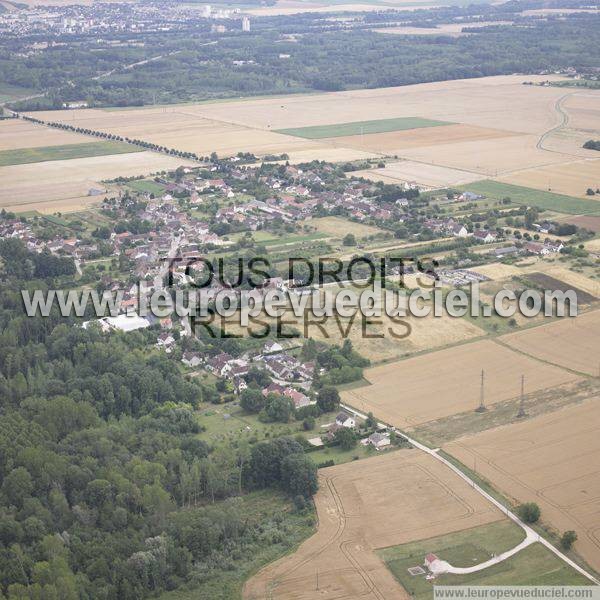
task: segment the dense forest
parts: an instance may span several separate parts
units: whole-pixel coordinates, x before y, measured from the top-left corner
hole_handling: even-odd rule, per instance
[[[291,547],[311,531],[313,518],[308,500],[316,490],[316,468],[297,440],[283,437],[247,445],[223,445],[212,447],[198,437],[204,426],[194,410],[201,401],[216,401],[213,391],[185,376],[176,362],[160,352],[149,351],[145,332],[103,334],[53,314],[48,318],[27,318],[23,312],[20,290],[72,285],[73,264],[69,259],[55,259],[44,255],[34,256],[13,239],[0,242],[0,439],[0,596],[13,600],[143,598],[188,584],[198,587],[197,598],[231,598],[239,582],[227,583],[231,572],[241,577],[250,560],[253,570]]]
[[[430,11],[416,11],[404,21],[394,12],[363,15],[349,28],[316,15],[305,15],[294,19],[279,17],[259,19],[251,32],[243,36],[235,34],[179,34],[176,39],[170,36],[142,35],[145,47],[105,47],[96,40],[74,39],[66,46],[57,46],[22,59],[14,54],[26,40],[7,40],[0,48],[0,81],[28,88],[47,90],[49,95],[15,105],[23,109],[60,108],[65,101],[85,100],[91,105],[133,105],[157,102],[173,102],[246,95],[327,91],[407,85],[424,82],[515,73],[536,73],[574,67],[581,72],[594,69],[600,61],[600,18],[596,15],[574,15],[567,19],[523,20],[515,15],[515,26],[499,25],[469,36],[399,36],[374,32],[370,28],[406,24],[430,27],[449,18],[469,18],[464,27],[476,28],[478,19],[499,20],[513,17],[499,7],[470,7],[484,12],[477,17],[460,15],[468,9],[449,8]],[[117,67],[158,55],[165,57],[124,72]],[[116,72],[100,79],[90,79],[93,75],[106,72],[116,67]]]

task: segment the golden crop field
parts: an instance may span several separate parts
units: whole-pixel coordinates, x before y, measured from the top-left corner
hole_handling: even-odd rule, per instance
[[[488,140],[461,142],[454,144],[416,148],[403,152],[403,156],[411,160],[436,165],[463,170],[481,175],[494,176],[522,169],[526,166],[535,166],[561,163],[566,158],[558,154],[552,154],[544,150],[537,148],[539,137],[535,135],[522,135]]]
[[[589,241],[585,243],[585,248],[591,252],[600,252],[600,238],[596,238],[594,239]]]
[[[560,532],[575,530],[578,536],[574,549],[596,570],[600,569],[600,463],[597,458],[600,453],[600,437],[597,432],[600,419],[600,397],[576,405],[519,422],[462,438],[446,445],[444,449],[490,482],[505,494],[519,502],[535,502],[540,506],[542,520]]]
[[[207,103],[180,107],[187,114],[224,122],[233,122],[260,129],[281,129],[363,121],[367,119],[383,119],[403,117],[418,117],[519,133],[540,134],[556,124],[554,104],[565,92],[559,88],[522,86],[523,80],[542,81],[544,77],[501,76],[476,79],[447,81],[390,88],[380,88],[319,94],[312,94],[222,103]],[[589,101],[590,108],[594,106],[593,97]]]
[[[382,155],[399,156],[397,171],[384,169],[377,173],[382,181],[411,181],[430,187],[456,184],[492,176],[508,176],[513,172],[571,163],[579,157],[590,157],[589,151],[581,149],[583,137],[600,138],[597,109],[600,92],[585,90],[566,93],[562,88],[523,85],[523,81],[542,81],[549,77],[515,75],[431,83],[400,87],[251,99],[122,110],[99,110],[89,109],[36,113],[41,117],[123,135],[202,154],[214,151],[225,156],[248,150],[258,155],[288,153],[294,163],[317,158],[342,161]],[[274,130],[363,121],[374,118],[385,119],[409,117],[445,121],[452,125],[337,138],[313,140],[276,133]],[[566,126],[547,134],[562,123],[558,105],[570,117]],[[583,186],[587,173],[569,176],[575,178],[570,186]]]
[[[600,159],[588,159],[563,164],[559,164],[521,171],[499,178],[503,182],[576,197],[590,198],[586,193],[588,188],[596,189],[600,187]],[[592,199],[600,200],[599,196],[591,196]]]
[[[0,120],[0,151],[24,148],[30,148],[60,145],[67,144],[86,143],[91,141],[90,137],[71,132],[45,127],[24,121],[20,119],[8,119],[4,120]]]
[[[452,124],[435,127],[426,127],[418,129],[338,137],[330,140],[340,145],[377,152],[394,154],[410,148],[449,144],[467,141],[476,141],[508,137],[519,134],[506,131],[461,124]]]
[[[455,474],[433,458],[416,450],[400,450],[372,458],[319,470],[320,488],[314,498],[319,520],[318,532],[303,543],[295,553],[267,566],[245,583],[243,594],[245,600],[276,598],[280,600],[312,600],[317,597],[374,600],[385,598],[409,599],[406,593],[374,551],[379,548],[427,538],[501,520],[504,515]],[[415,557],[415,564],[422,562],[422,557]]]
[[[278,153],[296,149],[310,149],[316,145],[309,141],[264,130],[250,128],[238,123],[227,121],[218,121],[201,117],[193,112],[187,105],[115,110],[87,109],[64,111],[35,113],[42,119],[51,119],[108,133],[116,133],[124,137],[135,138],[185,151],[193,151],[200,155],[207,155],[214,151],[224,155],[233,155],[240,151],[248,151],[262,153]]]
[[[401,428],[407,428],[477,408],[480,402],[481,371],[484,370],[484,401],[487,406],[518,397],[520,393],[521,376],[525,375],[527,393],[548,388],[579,379],[574,374],[520,354],[490,340],[481,340],[366,369],[364,377],[371,385],[341,392],[343,401],[364,413],[372,412],[384,421]]]
[[[344,339],[349,339],[358,352],[373,363],[400,359],[417,353],[464,342],[485,335],[484,331],[465,318],[456,318],[446,315],[438,318],[431,315],[422,319],[411,315],[399,319],[388,317],[382,306],[382,296],[376,293],[374,304],[375,308],[381,308],[382,316],[362,320],[360,315],[350,318],[339,317],[323,318],[307,315],[303,318],[297,318],[291,311],[285,315],[285,321],[300,332],[302,336],[337,345]],[[406,299],[389,294],[387,297],[390,314],[392,308],[406,307]],[[338,286],[328,286],[324,293],[333,296],[341,290]],[[358,294],[363,291],[357,288]]]
[[[502,342],[520,352],[555,365],[590,375],[600,376],[600,310],[595,310],[580,315],[576,318],[563,319],[535,328],[520,331],[501,337]]]
[[[426,318],[407,317],[400,323],[395,322],[385,315],[379,319],[371,319],[366,328],[366,336],[363,331],[362,324],[357,318],[348,331],[349,322],[342,320],[340,326],[334,319],[329,319],[324,325],[329,337],[325,338],[319,328],[313,327],[309,330],[311,337],[339,345],[341,335],[339,327],[343,329],[344,333],[352,342],[355,349],[362,355],[375,363],[383,361],[396,360],[420,352],[432,350],[448,345],[460,343],[483,335],[483,331],[465,319],[455,319],[451,317],[435,318],[431,316]],[[393,337],[392,331],[403,338]]]
[[[525,271],[517,266],[500,263],[490,263],[485,265],[475,267],[472,270],[493,280],[500,280],[522,274]]]
[[[397,184],[401,183],[416,184],[426,187],[433,188],[447,187],[466,184],[480,179],[480,175],[466,171],[407,160],[389,163],[383,168],[356,171],[349,173],[350,176],[363,177],[372,181],[381,181],[388,184]]]
[[[192,164],[188,161],[156,153],[146,151],[127,154],[101,156],[0,167],[0,207],[10,207],[14,210],[27,210],[38,209],[45,204],[47,209],[62,210],[73,203],[72,210],[77,210],[99,199],[87,195],[90,189],[107,189],[101,181],[119,176],[134,176],[148,174],[167,169],[174,169],[183,164]]]
[[[600,111],[597,104],[597,95],[590,91],[583,91],[568,97],[564,105],[569,114],[569,125],[575,129],[580,129],[589,131],[600,129]]]

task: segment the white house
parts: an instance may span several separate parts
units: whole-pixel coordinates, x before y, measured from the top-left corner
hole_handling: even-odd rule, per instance
[[[454,236],[459,237],[465,237],[468,235],[468,231],[465,226],[459,223],[456,223],[450,227],[450,231]]]
[[[342,411],[336,415],[336,424],[342,427],[350,428],[354,428],[356,426],[356,422],[353,416],[348,413],[344,411]]]
[[[430,553],[428,554],[427,554],[424,560],[424,566],[428,568],[429,569],[430,567],[434,562],[439,560],[439,559],[436,554]]]
[[[434,575],[440,575],[447,572],[449,565],[447,562],[440,559],[433,553],[430,553],[426,555],[424,562],[424,566]]]
[[[198,353],[194,352],[185,352],[181,360],[187,366],[192,368],[196,367],[202,363],[202,358]]]
[[[389,436],[381,433],[376,432],[370,435],[367,439],[367,444],[374,446],[378,450],[383,449],[390,445],[391,441]]]
[[[163,348],[167,353],[171,353],[172,347],[175,343],[175,339],[173,335],[169,332],[165,331],[158,336],[156,346],[159,348]]]
[[[279,353],[283,351],[283,346],[274,340],[273,342],[269,342],[264,345],[263,350],[263,354],[272,354]]]
[[[545,240],[544,245],[551,252],[559,252],[564,248],[564,244],[559,240],[552,240],[549,239]]]
[[[458,200],[461,201],[475,201],[483,198],[483,196],[477,194],[472,192],[467,191],[462,194],[458,196]]]
[[[528,252],[532,254],[541,255],[549,255],[552,251],[550,248],[542,244],[534,242],[529,242],[524,245],[524,249]]]
[[[495,242],[497,237],[497,232],[492,232],[488,230],[476,230],[473,235],[475,239],[486,244]]]

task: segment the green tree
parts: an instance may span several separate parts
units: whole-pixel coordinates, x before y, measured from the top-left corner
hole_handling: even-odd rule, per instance
[[[374,416],[372,412],[369,412],[366,420],[365,424],[368,429],[375,429],[377,426],[377,421]]]
[[[349,233],[344,236],[343,241],[343,245],[346,246],[356,246],[357,242],[355,235],[351,233]]]
[[[277,422],[286,423],[290,421],[294,414],[295,410],[293,401],[290,398],[273,394],[269,394],[265,408],[261,414],[264,415],[265,420],[272,422]]]
[[[314,462],[307,456],[303,454],[293,454],[286,457],[281,464],[281,479],[283,489],[293,496],[311,497],[318,490],[317,468]]]
[[[31,495],[34,488],[32,479],[30,473],[23,467],[18,467],[10,472],[5,478],[2,484],[2,491],[10,504],[21,507],[25,498]]]
[[[258,413],[265,407],[266,399],[261,390],[254,388],[247,388],[242,391],[240,395],[240,406],[246,411],[250,413]]]
[[[572,546],[577,539],[577,533],[572,530],[568,530],[563,533],[560,540],[561,546],[564,550],[570,550]]]
[[[287,437],[283,437],[269,442],[261,442],[253,445],[250,453],[250,457],[245,466],[244,473],[244,477],[247,487],[254,488],[260,488],[269,487],[278,484],[281,478],[281,465],[284,458],[289,455],[294,454],[303,454],[302,446],[294,439]]]
[[[339,445],[342,450],[350,450],[356,446],[357,442],[356,436],[352,430],[346,427],[342,427],[335,432],[334,437],[334,442]]]
[[[86,499],[88,504],[93,507],[99,508],[106,502],[112,499],[113,487],[111,483],[104,479],[97,479],[88,483],[86,489]]]
[[[519,506],[518,511],[520,517],[527,523],[536,523],[539,519],[541,512],[539,507],[536,503],[530,502],[529,503],[525,503]]]
[[[309,416],[304,419],[302,424],[305,431],[309,431],[315,428],[315,418],[311,416]]]
[[[340,398],[339,393],[337,389],[333,387],[324,387],[319,390],[317,397],[317,404],[322,412],[331,412],[336,410],[339,406]]]

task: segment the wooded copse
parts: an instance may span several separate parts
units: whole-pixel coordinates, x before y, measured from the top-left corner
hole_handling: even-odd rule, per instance
[[[26,273],[6,267],[18,259],[11,244],[4,243],[0,319],[0,598],[138,598],[167,589],[173,589],[189,581],[211,581],[245,555],[279,544],[294,543],[290,522],[294,514],[289,501],[278,500],[269,514],[247,515],[255,490],[269,489],[293,499],[300,515],[317,486],[316,469],[298,442],[286,437],[249,446],[234,444],[211,447],[197,436],[203,427],[194,410],[207,391],[201,385],[185,378],[175,362],[158,353],[148,353],[144,333],[103,334],[93,328],[87,330],[54,314],[47,318],[23,316],[19,290],[23,287],[52,287],[61,281],[49,278],[21,279]]]

